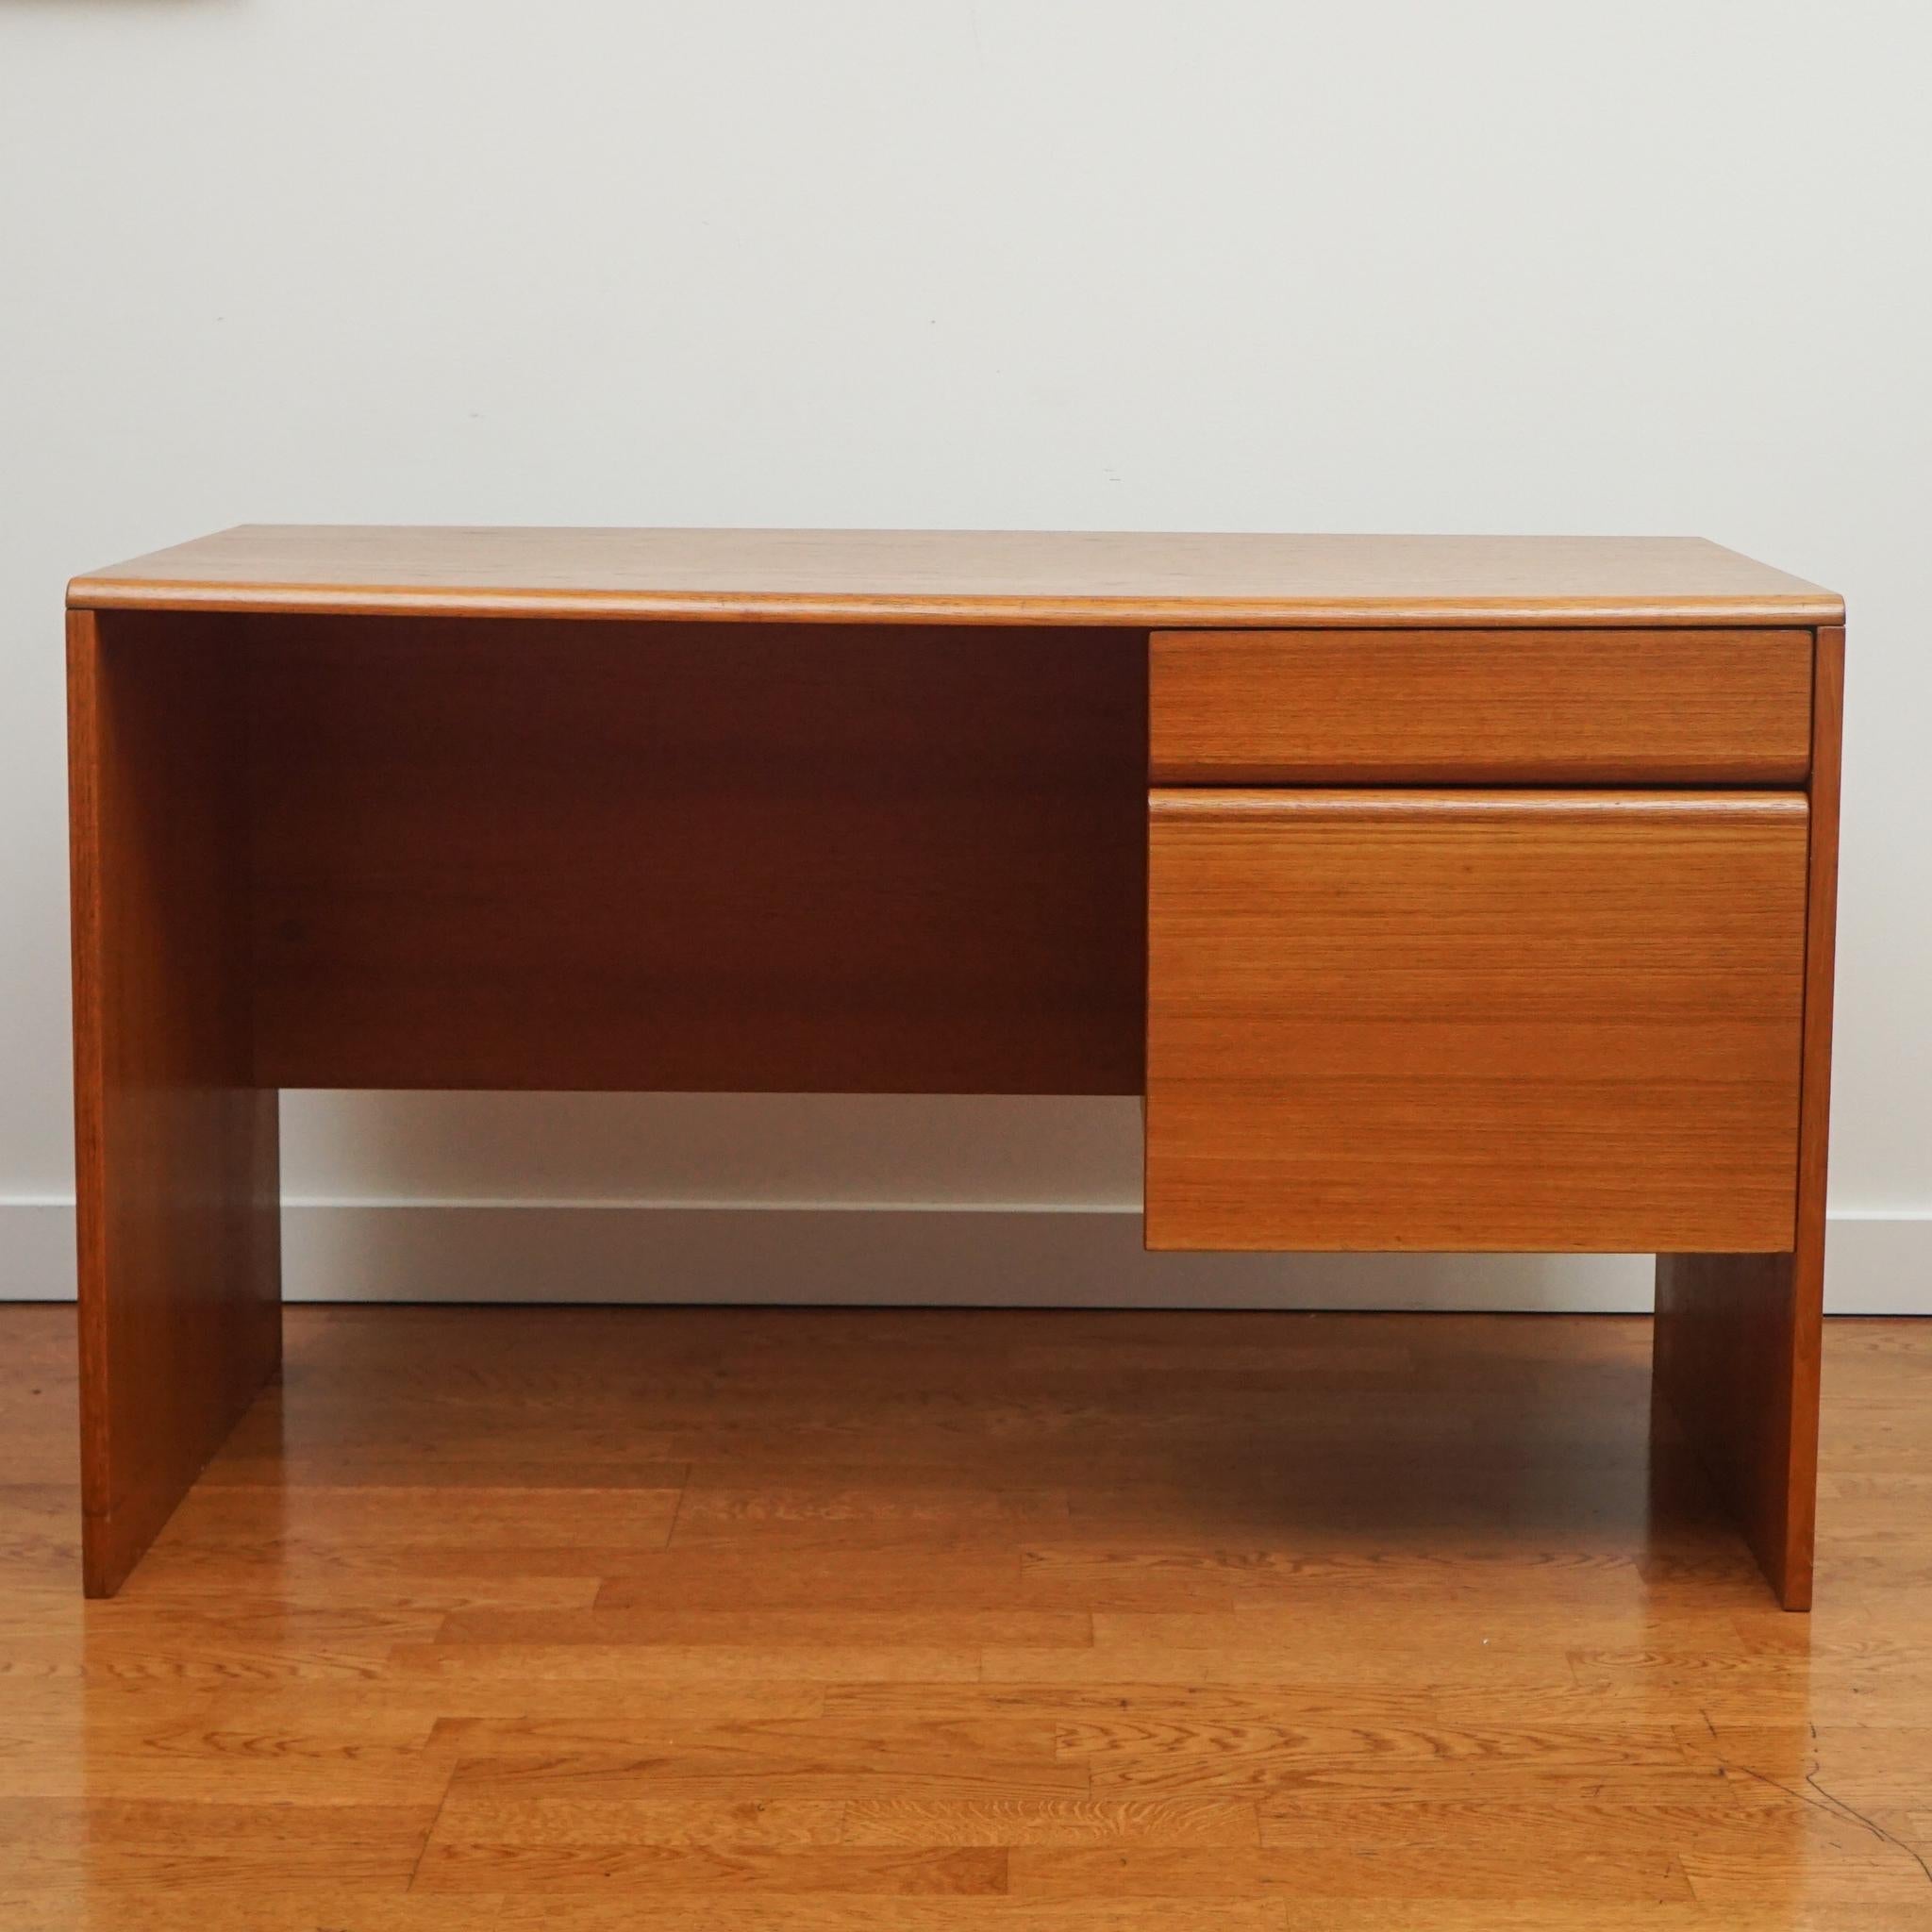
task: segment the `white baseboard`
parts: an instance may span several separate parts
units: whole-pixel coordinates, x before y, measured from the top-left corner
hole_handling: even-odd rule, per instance
[[[1652,1292],[1649,1258],[1625,1256],[1239,1256],[1145,1254],[1138,1214],[1117,1210],[531,1204],[460,1202],[292,1202],[284,1207],[286,1297],[298,1301],[691,1303],[1444,1309],[1602,1312],[1648,1311]],[[1840,1314],[1932,1314],[1932,1213],[1835,1214],[1828,1242],[1827,1308]],[[0,1299],[63,1300],[75,1292],[71,1201],[0,1200]]]

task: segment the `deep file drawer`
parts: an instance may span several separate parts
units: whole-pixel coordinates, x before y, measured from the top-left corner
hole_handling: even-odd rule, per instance
[[[1150,636],[1150,772],[1154,783],[1802,783],[1808,768],[1812,633],[1806,628],[1569,628],[1559,629],[1158,630]]]
[[[1808,805],[1800,792],[1158,790],[1151,793],[1145,1237],[1153,1248],[1776,1252],[1790,1247],[1794,1226]]]

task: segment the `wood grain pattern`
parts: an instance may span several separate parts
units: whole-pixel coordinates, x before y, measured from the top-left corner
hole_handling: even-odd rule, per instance
[[[409,613],[1048,625],[1528,624],[1812,625],[1840,622],[1843,603],[1832,593],[1701,540],[1677,538],[1374,536],[684,529],[637,530],[245,525],[75,579],[68,593],[74,606]]]
[[[253,635],[258,1073],[272,1086],[723,1091],[1133,1093],[1141,1090],[1144,904],[1144,675],[1138,651],[1116,633],[594,626],[262,619]]]
[[[1841,626],[1818,632],[1811,766],[1802,1086],[1795,1239],[1790,1250],[1766,1257],[1707,1252],[1660,1254],[1657,1268],[1655,1385],[1664,1422],[1685,1429],[1718,1477],[1785,1607],[1801,1611],[1811,1606],[1824,1282],[1844,645]]]
[[[82,1424],[86,1591],[111,1593],[279,1359],[277,1101],[256,1084],[251,1068],[242,664],[213,625],[192,617],[139,621],[74,612],[68,635],[80,1334],[88,1375]]]
[[[1151,803],[1146,1223],[1150,1247],[1643,1251],[1693,1245],[1757,1252],[1790,1245],[1797,1157],[1807,808],[1801,793],[1363,791],[1156,791]]]
[[[1819,1610],[1784,1617],[1699,1464],[1647,1441],[1648,1322],[1626,1318],[654,1308],[289,1308],[287,1363],[118,1601],[83,1607],[71,1591],[83,1523],[71,1458],[77,1366],[70,1310],[0,1305],[0,1917],[8,1932],[1917,1932],[1932,1907],[1924,1767],[1932,1754],[1932,1413],[1924,1401],[1932,1324],[1827,1323]],[[747,1442],[776,1428],[789,1449],[736,1544],[687,1535],[681,1504],[748,1487]],[[584,1430],[686,1451],[669,1498],[602,1483],[583,1464]],[[432,1441],[456,1411],[451,1460],[404,1480],[357,1474],[358,1440]],[[860,1511],[897,1533],[891,1548],[824,1548],[783,1532]],[[1068,1503],[1057,1520],[1008,1507],[1016,1444]],[[496,1487],[495,1430],[524,1437],[525,1488]]]
[[[1803,782],[1809,761],[1812,636],[1807,629],[1593,631],[1567,630],[1363,631],[1156,631],[1150,639],[1150,776],[1160,783],[1400,783]]]

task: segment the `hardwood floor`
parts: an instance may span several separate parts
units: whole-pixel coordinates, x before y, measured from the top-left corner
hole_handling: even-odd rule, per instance
[[[1648,1462],[1648,1324],[1601,1318],[291,1307],[286,1367],[116,1601],[79,1599],[72,1309],[0,1307],[0,1927],[6,1932],[404,1932],[552,1927],[746,1932],[1445,1932],[1726,1927],[1891,1932],[1932,1926],[1932,1322],[1828,1324],[1818,1609],[1785,1615],[1687,1467]]]

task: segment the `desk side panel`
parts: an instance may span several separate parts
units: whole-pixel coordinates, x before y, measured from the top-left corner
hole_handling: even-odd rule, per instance
[[[1144,634],[880,626],[613,625],[388,618],[252,618],[258,1068],[275,1086],[591,1090],[1139,1093],[1144,976]]]
[[[1808,1609],[1813,1585],[1837,889],[1844,631],[1836,625],[1818,630],[1814,675],[1804,1008],[1795,1235],[1791,1251],[1769,1256],[1702,1253],[1659,1255],[1657,1262],[1654,1382],[1661,1444],[1681,1430],[1725,1497],[1785,1608]]]
[[[89,1595],[112,1594],[280,1358],[276,1097],[254,1082],[250,1030],[244,674],[234,620],[75,611],[68,619],[84,1580]]]

